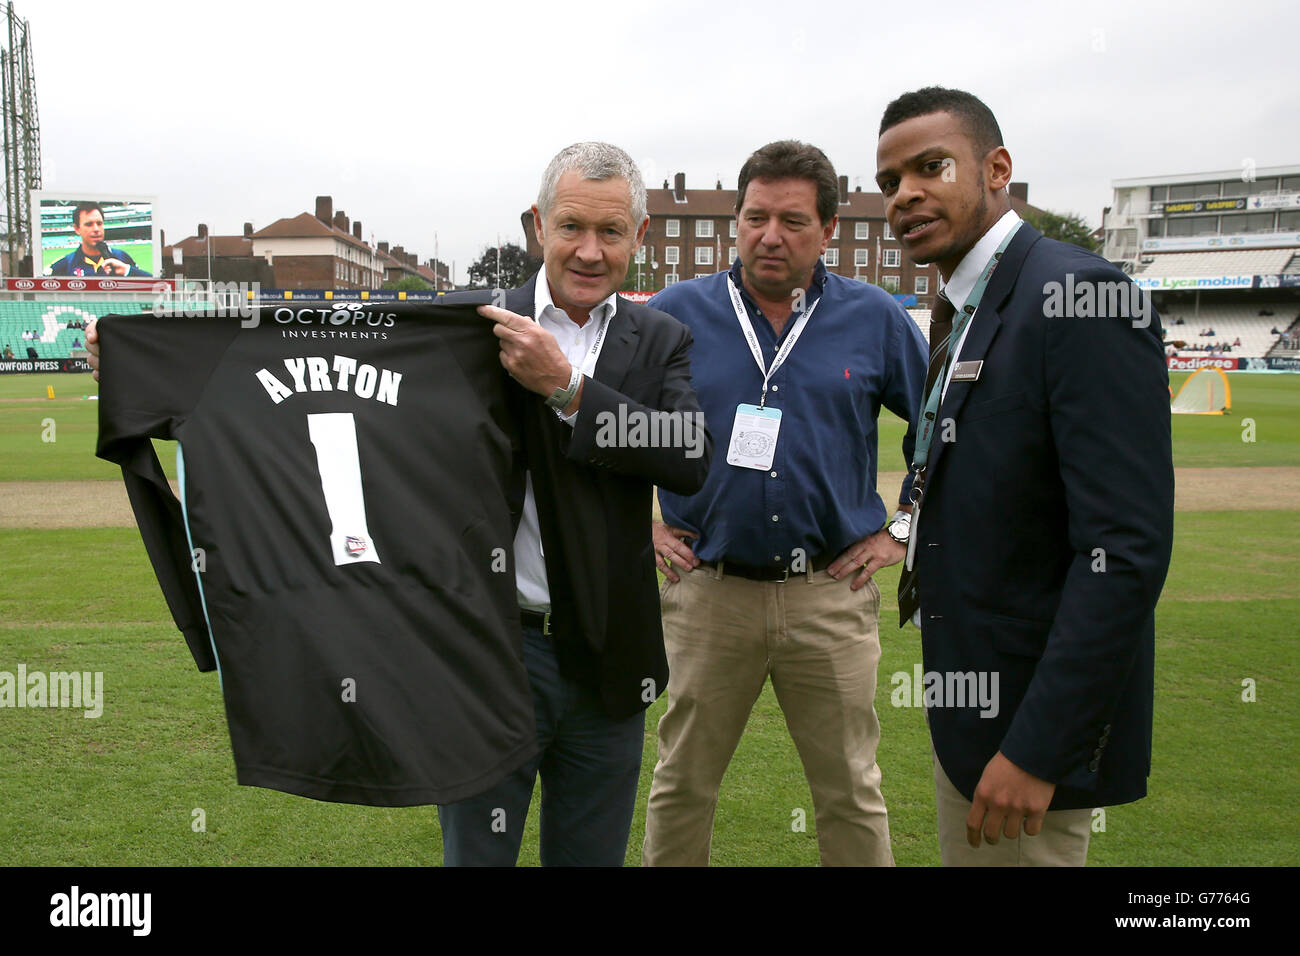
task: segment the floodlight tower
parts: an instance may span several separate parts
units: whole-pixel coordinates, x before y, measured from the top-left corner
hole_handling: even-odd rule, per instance
[[[39,261],[39,250],[34,249],[35,243],[30,205],[30,190],[41,188],[41,165],[39,124],[29,23],[17,16],[12,1],[6,7],[7,34],[0,36],[0,42],[7,40],[7,45],[0,49],[0,115],[3,127],[4,203],[0,211],[0,238],[4,243],[3,271],[10,275],[16,274],[18,261],[30,254],[34,263]]]

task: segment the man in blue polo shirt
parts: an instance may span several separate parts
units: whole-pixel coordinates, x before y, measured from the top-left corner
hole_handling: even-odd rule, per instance
[[[783,140],[758,149],[740,171],[737,199],[737,261],[730,271],[671,286],[651,302],[691,328],[693,385],[716,437],[728,441],[725,454],[715,454],[704,489],[690,497],[659,492],[663,518],[654,535],[659,568],[667,575],[660,601],[669,663],[668,707],[659,725],[659,757],[648,802],[644,865],[707,865],[718,788],[757,697],[769,676],[812,789],[822,864],[892,865],[887,817],[875,755],[880,733],[873,705],[880,648],[878,636],[879,591],[871,575],[905,556],[911,474],[900,489],[893,519],[877,491],[877,416],[882,405],[911,422],[918,407],[927,364],[925,343],[913,321],[889,294],[875,286],[828,273],[820,258],[835,230],[839,188],[833,166],[819,148]],[[910,426],[902,447],[905,465],[911,461],[913,430]]]

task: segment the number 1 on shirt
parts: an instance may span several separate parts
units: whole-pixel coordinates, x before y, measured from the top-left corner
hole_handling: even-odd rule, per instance
[[[315,448],[322,489],[331,524],[330,543],[335,564],[341,566],[366,562],[381,563],[367,526],[354,417],[353,413],[317,413],[307,415],[310,440]]]

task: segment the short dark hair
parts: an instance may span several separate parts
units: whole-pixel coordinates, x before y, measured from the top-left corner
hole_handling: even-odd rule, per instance
[[[886,107],[880,125],[879,134],[907,120],[937,112],[949,112],[961,121],[978,156],[983,157],[993,150],[1004,145],[1000,128],[992,112],[980,99],[965,91],[934,86],[902,94]]]
[[[92,211],[99,211],[102,219],[103,215],[102,206],[97,202],[79,202],[74,210],[72,221],[73,226],[79,228],[81,224],[80,220],[82,213]]]
[[[783,140],[770,143],[755,151],[746,161],[739,174],[736,207],[738,212],[743,206],[748,185],[752,180],[799,179],[812,182],[816,188],[818,216],[824,226],[835,217],[839,201],[839,187],[834,167],[824,153],[817,147],[794,140]]]

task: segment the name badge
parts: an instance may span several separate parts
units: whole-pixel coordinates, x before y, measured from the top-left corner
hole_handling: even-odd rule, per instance
[[[951,381],[956,382],[972,382],[978,380],[982,369],[983,361],[978,359],[973,361],[959,361],[954,363]]]
[[[763,470],[770,470],[773,461],[781,419],[781,410],[748,404],[740,404],[737,408],[728,449],[727,462],[733,466]]]

